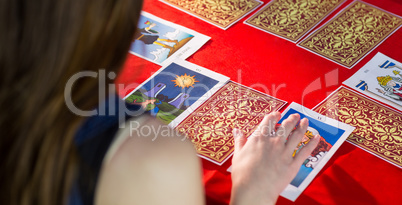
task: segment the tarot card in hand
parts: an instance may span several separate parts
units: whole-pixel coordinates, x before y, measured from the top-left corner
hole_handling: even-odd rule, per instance
[[[337,8],[346,0],[324,0],[320,1],[278,0],[273,0],[268,4],[247,20],[244,22],[247,24],[258,29],[268,32],[293,42],[297,42],[300,39]]]
[[[273,111],[279,110],[286,102],[233,82],[230,81],[218,91],[209,99],[178,125],[175,130],[187,135],[191,140],[194,145],[199,156],[216,164],[221,165],[233,154],[234,148],[234,142],[232,132],[233,128],[237,128],[243,131],[243,134],[247,137],[251,135],[260,123],[265,115]]]
[[[380,101],[388,104],[402,111],[402,64],[394,59],[388,57],[381,53],[377,53],[373,58],[351,77],[342,83],[356,90],[376,99]]]
[[[197,107],[205,101],[230,79],[229,78],[202,67],[196,65],[183,60],[176,59],[174,62],[161,68],[161,69],[124,98],[126,102],[133,104],[141,105],[145,110],[149,111],[152,116],[154,116],[170,126],[170,127],[174,127]]]
[[[304,190],[314,178],[341,145],[352,132],[355,128],[351,126],[324,116],[293,102],[282,114],[282,117],[279,124],[291,115],[296,113],[300,115],[301,119],[308,118],[309,122],[309,126],[305,135],[293,154],[294,155],[306,144],[310,141],[311,138],[317,134],[320,135],[320,140],[318,145],[308,158],[304,162],[296,176],[280,195],[290,200],[295,201],[297,198]]]
[[[402,25],[402,18],[381,9],[360,1],[354,1],[349,6],[344,9],[332,19],[313,33],[300,42],[298,45],[316,54],[324,57],[339,64],[348,68],[352,67],[394,32]]]
[[[335,119],[348,124],[357,128],[347,139],[347,141],[366,151],[387,161],[401,168],[402,168],[402,114],[401,112],[388,107],[366,97],[345,87],[341,87],[335,91],[326,99],[314,108],[313,110],[330,118]]]
[[[160,65],[166,65],[173,61],[176,58],[185,59],[194,53],[206,43],[211,38],[189,29],[167,21],[159,18],[148,13],[142,11],[138,23],[138,27],[131,45],[130,52],[131,53],[138,56]]]
[[[198,0],[160,0],[169,5],[185,12],[223,29],[226,29],[259,7],[263,2],[256,0],[206,0],[202,1]]]

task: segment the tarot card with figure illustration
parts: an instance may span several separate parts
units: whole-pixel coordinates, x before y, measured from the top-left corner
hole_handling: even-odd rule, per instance
[[[354,1],[323,26],[322,26],[299,43],[299,46],[326,58],[347,68],[351,68],[381,43],[398,29],[402,26],[402,18],[372,5],[359,1]]]
[[[254,131],[262,120],[265,115],[274,111],[278,110],[284,106],[286,102],[242,85],[230,81],[220,89],[216,93],[200,106],[176,127],[176,130],[187,135],[194,145],[199,156],[216,164],[221,165],[233,154],[234,148],[234,144],[232,132],[233,128],[241,129],[246,137],[250,136]]]
[[[174,127],[197,107],[210,97],[230,79],[225,76],[183,60],[176,59],[174,62],[163,67],[146,81],[140,85],[123,99],[128,103],[140,105],[153,116],[172,127]]]
[[[320,1],[278,0],[273,0],[244,22],[246,24],[261,30],[272,34],[293,42],[295,43],[322,21],[327,16],[339,7],[345,0],[324,0]]]
[[[402,168],[402,113],[399,111],[386,106],[368,98],[352,90],[345,87],[340,87],[313,109],[313,110],[330,118],[335,119],[348,124],[357,128],[353,132],[347,139],[347,141],[360,148],[386,161],[395,165],[400,168]]]
[[[320,171],[355,128],[346,124],[324,116],[300,105],[296,103],[292,102],[282,114],[280,121],[278,122],[278,126],[292,114],[299,114],[301,119],[306,118],[309,120],[309,126],[301,141],[295,148],[293,153],[293,157],[296,156],[299,151],[316,135],[320,135],[320,140],[317,146],[310,155],[304,162],[296,176],[280,195],[294,202]],[[231,166],[227,171],[231,172]]]
[[[263,2],[256,0],[159,0],[175,8],[185,12],[209,23],[225,30],[237,22],[242,18],[250,13],[259,7]]]
[[[146,12],[141,12],[137,27],[137,30],[134,36],[130,49],[130,53],[160,65],[166,65],[173,61],[176,58],[185,59],[193,54],[207,42],[211,38],[209,37],[173,23],[157,17]]]
[[[308,158],[304,162],[296,176],[280,195],[291,200],[295,201],[298,197],[310,183],[342,144],[355,128],[339,121],[331,119],[293,102],[282,114],[282,117],[278,124],[280,124],[292,114],[300,114],[301,119],[306,118],[309,120],[309,126],[302,140],[295,149],[294,155],[313,138],[312,137],[318,134],[320,137],[319,143]]]
[[[387,104],[400,110],[402,110],[402,63],[399,62],[381,53],[377,53],[373,58],[352,76],[342,83],[356,90]]]

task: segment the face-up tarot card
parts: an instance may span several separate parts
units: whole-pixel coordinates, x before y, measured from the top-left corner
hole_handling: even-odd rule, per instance
[[[159,119],[173,128],[196,108],[211,96],[230,79],[229,78],[202,67],[196,65],[183,60],[176,59],[175,62],[161,68],[161,69],[124,98],[127,103],[140,105],[152,115]]]
[[[223,164],[233,153],[234,149],[234,142],[232,132],[233,128],[237,128],[243,131],[245,136],[250,136],[262,120],[265,115],[273,111],[279,110],[286,102],[233,82],[231,80],[210,98],[177,126],[176,130],[188,136],[194,145],[197,151],[199,156],[219,165]]]
[[[273,0],[268,4],[247,20],[244,22],[247,24],[258,29],[268,32],[293,42],[296,42],[312,29],[326,17],[342,4],[346,0],[324,0],[320,1],[278,0]]]
[[[160,0],[169,5],[185,12],[223,29],[227,29],[238,21],[243,17],[247,15],[259,7],[263,3],[258,0],[183,0]]]
[[[303,146],[309,142],[311,138],[317,134],[321,137],[318,145],[308,158],[304,162],[296,176],[280,195],[290,200],[295,201],[298,197],[310,183],[318,173],[320,171],[355,128],[346,124],[326,117],[310,110],[296,103],[292,103],[282,114],[282,119],[278,122],[280,123],[291,115],[296,113],[300,115],[301,119],[308,118],[309,122],[308,130],[300,143],[296,148],[295,152],[298,152]]]
[[[142,11],[138,23],[138,27],[136,32],[129,52],[138,56],[160,65],[166,65],[173,61],[176,58],[185,59],[194,53],[206,43],[211,38],[189,29],[167,21],[159,18],[148,13]]]
[[[386,56],[381,53],[377,53],[371,60],[352,76],[342,83],[356,90],[376,99],[380,101],[388,104],[402,111],[402,64],[399,62]]]
[[[324,115],[356,127],[356,130],[348,137],[347,141],[359,147],[364,150],[377,156],[401,168],[402,168],[402,113],[398,111],[385,106],[374,101],[345,87],[341,87],[335,91],[326,99],[314,108],[313,110]]]
[[[354,129],[353,127],[341,122],[328,118],[302,106],[296,103],[292,102],[282,114],[279,124],[283,122],[283,120],[288,118],[292,114],[300,114],[301,119],[308,118],[309,122],[309,126],[302,140],[295,149],[293,156],[295,156],[316,134],[320,135],[320,140],[317,146],[310,155],[304,162],[296,176],[280,195],[294,202],[298,197],[310,183],[318,173],[324,166]],[[226,171],[231,172],[231,167]]]
[[[394,32],[402,25],[402,18],[376,7],[360,1],[354,1],[327,23],[303,40],[298,44],[299,46],[348,68],[352,67]]]

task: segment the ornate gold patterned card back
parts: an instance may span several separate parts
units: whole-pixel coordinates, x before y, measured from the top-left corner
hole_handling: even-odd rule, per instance
[[[262,2],[258,0],[160,0],[163,2],[176,8],[192,15],[223,29],[226,29],[238,21],[243,17],[253,11],[260,6]]]
[[[316,31],[301,42],[299,45],[300,46],[314,53],[325,57],[346,67],[350,68],[354,65],[395,31],[402,25],[402,18],[387,12],[365,3],[359,1],[355,1],[346,8],[330,21]]]
[[[220,165],[224,163],[232,154],[234,150],[234,144],[232,132],[233,128],[237,128],[243,131],[244,135],[248,137],[255,130],[266,114],[279,109],[287,103],[283,101],[272,97],[241,85],[230,81],[199,107],[176,127],[178,131],[185,134],[190,138],[196,149],[199,156]]]
[[[262,30],[284,38],[293,42],[297,41],[313,28],[327,16],[343,3],[345,0],[274,0],[268,4],[247,20],[244,22],[247,24]]]
[[[402,113],[382,105],[350,90],[344,87],[341,87],[315,108],[312,110],[355,127],[357,127],[348,138],[347,141],[377,156],[402,168]]]

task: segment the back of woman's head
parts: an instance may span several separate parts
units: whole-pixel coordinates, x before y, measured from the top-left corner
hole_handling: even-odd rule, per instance
[[[81,118],[68,110],[64,98],[64,91],[66,83],[71,76],[81,71],[96,71],[101,68],[115,70],[121,66],[127,54],[136,26],[137,19],[141,8],[141,0],[1,0],[0,5],[0,105],[1,110],[0,121],[0,150],[1,160],[0,191],[2,204],[59,204],[65,201],[75,169],[74,152],[72,138]],[[93,108],[98,102],[98,87],[96,78],[82,78],[75,83],[71,93],[72,102],[82,110]]]

